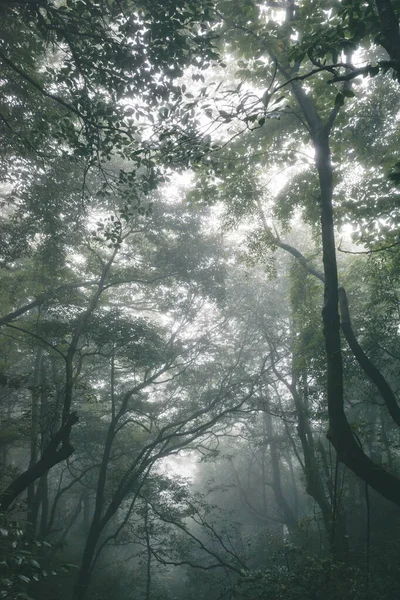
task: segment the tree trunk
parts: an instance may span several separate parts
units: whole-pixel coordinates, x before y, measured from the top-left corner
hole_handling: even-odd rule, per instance
[[[327,360],[327,388],[329,427],[328,437],[337,452],[339,460],[364,481],[383,496],[400,506],[400,479],[373,462],[364,452],[353,435],[345,414],[344,407],[343,367],[340,334],[338,275],[337,268],[332,200],[333,196],[333,172],[330,153],[329,140],[330,131],[337,113],[337,106],[333,109],[326,125],[323,124],[311,99],[305,93],[299,82],[293,82],[292,89],[307,122],[315,151],[315,158],[320,187],[320,214],[324,272],[324,305],[322,313],[324,338]]]
[[[33,467],[37,463],[39,452],[40,413],[39,401],[41,394],[41,374],[43,358],[43,349],[39,348],[36,352],[34,367],[33,379],[31,393],[32,398],[31,407],[30,459],[29,468]],[[28,537],[34,537],[36,532],[37,524],[37,491],[35,482],[31,482],[27,489],[27,522],[26,533]]]
[[[97,543],[98,543],[102,530],[99,523],[92,523],[86,543],[81,564],[74,589],[73,600],[84,600],[87,594],[91,576],[93,559],[95,555]]]
[[[274,440],[274,435],[271,415],[266,411],[263,415],[263,427],[265,443],[269,443],[271,460],[272,478],[272,485],[278,508],[281,512],[284,522],[293,535],[297,529],[297,519],[291,507],[287,501],[283,492],[281,478],[280,465],[276,443]]]
[[[327,133],[319,133],[314,142],[316,153],[316,163],[319,175],[321,194],[321,225],[325,282],[324,307],[322,312],[327,364],[327,385],[329,428],[328,437],[332,443],[338,455],[339,460],[345,464],[357,475],[382,495],[400,506],[400,479],[384,470],[381,466],[373,462],[364,452],[355,438],[351,430],[344,411],[343,369],[340,336],[340,323],[338,307],[339,298],[332,202],[333,185],[332,169]]]

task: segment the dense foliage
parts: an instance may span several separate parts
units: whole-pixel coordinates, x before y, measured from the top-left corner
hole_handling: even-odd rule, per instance
[[[400,515],[399,296],[399,141],[400,7],[394,0],[359,1],[157,0],[7,0],[0,5],[0,175],[0,407],[0,599],[146,600],[227,599],[339,600],[393,599],[398,596]]]

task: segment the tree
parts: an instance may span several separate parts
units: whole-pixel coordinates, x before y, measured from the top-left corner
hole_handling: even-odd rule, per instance
[[[203,329],[199,342],[188,337],[185,343],[175,333],[160,351],[160,366],[156,368],[146,365],[142,376],[136,364],[136,383],[133,388],[125,382],[118,385],[115,373],[111,372],[111,394],[116,403],[111,413],[111,420],[107,430],[98,478],[94,513],[84,552],[75,592],[76,599],[85,597],[90,576],[100,552],[106,543],[116,538],[131,516],[153,467],[166,457],[175,455],[185,448],[207,447],[207,441],[215,429],[224,427],[222,420],[231,420],[239,410],[244,410],[257,391],[259,378],[264,369],[264,361],[252,372],[238,376],[242,369],[240,347],[227,365],[220,365],[216,372],[211,368],[216,352],[211,352],[205,343]],[[110,460],[117,444],[121,447],[121,438],[133,427],[139,437],[134,446],[133,456],[126,455],[126,462],[116,480],[110,471]],[[112,534],[108,529],[105,539],[100,543],[101,536],[113,517],[122,509],[124,515]],[[192,366],[202,355],[204,374],[192,372]],[[142,390],[157,384],[161,386],[158,392],[154,390],[140,400]],[[106,487],[109,476],[113,481],[112,490],[107,498]],[[156,405],[151,403],[152,394],[157,397]],[[200,375],[200,385],[195,381]],[[114,361],[122,360],[116,355]],[[188,320],[193,328],[196,324]],[[181,336],[186,332],[182,329]]]
[[[162,111],[171,110],[183,91],[173,81],[182,74],[182,69],[195,61],[200,68],[215,57],[209,37],[201,33],[207,21],[208,8],[205,4],[171,3],[169,7],[134,3],[107,5],[79,2],[61,6],[51,3],[11,3],[2,4],[4,20],[0,58],[4,66],[4,91],[1,121],[7,143],[4,147],[2,170],[5,177],[4,197],[10,203],[3,229],[5,237],[2,260],[7,271],[20,270],[24,257],[31,256],[39,269],[42,258],[50,268],[42,290],[22,306],[3,315],[1,322],[9,327],[18,317],[36,309],[40,310],[56,294],[84,286],[96,288],[75,328],[65,357],[66,381],[62,422],[46,446],[46,450],[38,462],[33,455],[31,467],[10,485],[2,497],[2,508],[6,510],[17,496],[52,467],[70,456],[73,450],[70,440],[71,430],[79,418],[71,410],[74,361],[84,325],[96,309],[121,241],[121,222],[149,211],[140,206],[142,196],[154,189],[156,184],[156,146],[142,141],[155,121],[152,114],[145,123],[150,107],[162,124]],[[113,244],[113,251],[102,263],[101,273],[89,282],[76,281],[61,286],[56,284],[65,273],[67,244],[80,244],[87,231],[87,216],[104,208],[103,198],[109,199],[112,194],[120,194],[118,207],[108,202],[109,209],[115,212],[103,233],[103,239]],[[71,186],[67,198],[59,193],[59,185]],[[118,157],[120,168],[104,166]],[[88,176],[93,165],[98,167],[98,173]],[[127,161],[135,162],[135,167],[127,166]]]
[[[89,3],[83,0],[60,3],[9,0],[1,5],[0,59],[3,69],[0,127],[4,137],[0,162],[3,175],[0,274],[0,353],[2,509],[26,514],[25,532],[16,539],[7,523],[1,550],[13,547],[4,594],[83,599],[87,597],[199,598],[316,597],[392,597],[400,579],[393,557],[398,549],[399,464],[398,459],[398,223],[398,13],[395,3],[284,3],[205,1]],[[59,573],[46,585],[32,560]],[[60,573],[64,562],[79,564],[77,576]],[[189,476],[185,484],[175,476],[182,468]],[[16,579],[17,560],[24,579]]]
[[[272,7],[260,12],[257,3],[248,3],[238,12],[228,3],[219,4],[220,25],[229,31],[231,43],[235,43],[238,58],[244,59],[242,70],[236,76],[251,75],[250,64],[256,66],[253,78],[255,91],[245,93],[254,98],[253,114],[244,120],[257,126],[253,145],[273,151],[283,146],[285,151],[279,160],[284,163],[292,151],[294,138],[284,143],[282,123],[287,125],[292,136],[298,135],[298,143],[313,150],[314,157],[304,162],[313,165],[314,171],[309,181],[308,197],[301,203],[308,219],[317,227],[318,219],[323,261],[324,305],[322,312],[327,364],[327,400],[329,416],[329,437],[341,460],[362,479],[383,495],[398,504],[400,500],[398,479],[379,465],[375,465],[361,449],[351,430],[344,409],[343,363],[340,335],[338,270],[336,257],[333,208],[335,186],[334,181],[334,166],[331,155],[331,144],[335,147],[335,127],[343,110],[344,98],[353,96],[351,85],[352,78],[336,79],[341,87],[338,91],[328,86],[325,66],[319,66],[314,70],[303,62],[307,55],[296,52],[311,39],[307,17],[308,6],[290,4],[278,19]],[[243,178],[251,181],[244,202],[236,195],[238,213],[258,212],[263,178],[257,171],[250,175],[246,168],[252,164],[251,154],[242,150]],[[269,100],[284,89],[296,106],[272,108]],[[267,241],[271,247],[283,245],[267,223],[263,224],[264,232],[260,233],[260,242]],[[342,318],[343,330],[347,330],[347,340],[351,337],[345,297],[342,292]],[[365,356],[351,339],[350,345],[362,366]],[[227,179],[237,184],[238,176],[231,169]],[[324,22],[323,9],[314,16],[316,23]],[[219,181],[224,170],[219,161],[216,174]],[[237,119],[232,101],[229,121]],[[263,131],[271,133],[272,140],[263,141]],[[315,92],[313,96],[303,85],[304,80]],[[255,162],[256,167],[262,160],[258,150]],[[311,64],[315,58],[311,49],[308,54]],[[304,164],[300,169],[298,181],[306,169]],[[292,42],[291,35],[299,37],[300,43]],[[271,119],[275,117],[282,117],[278,125]],[[308,194],[304,186],[298,189],[303,194]],[[258,63],[254,60],[255,55],[264,59]],[[272,154],[268,154],[265,159],[268,165]],[[292,210],[290,205],[285,214],[290,215]],[[233,150],[228,161],[236,154]],[[298,119],[293,128],[293,119]]]

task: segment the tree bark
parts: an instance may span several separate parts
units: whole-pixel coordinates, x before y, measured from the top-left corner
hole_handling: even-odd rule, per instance
[[[97,289],[89,303],[87,308],[79,318],[72,337],[66,357],[66,377],[62,413],[62,425],[47,446],[41,458],[36,464],[31,466],[14,481],[9,486],[0,496],[0,510],[7,510],[15,499],[30,485],[55,465],[65,460],[74,453],[74,449],[69,439],[72,427],[78,420],[77,414],[71,411],[75,378],[73,370],[73,363],[81,336],[88,320],[96,309],[100,298],[105,288],[105,282],[118,251],[115,247],[108,261],[104,264],[101,275],[97,283]],[[19,315],[40,304],[51,295],[43,294],[40,298],[21,309],[4,317],[0,318],[0,324],[6,324]],[[56,289],[53,294],[62,290],[77,287],[77,284],[68,284]],[[93,285],[93,282],[85,282],[84,286]]]
[[[341,323],[341,328],[345,338],[357,361],[364,372],[375,385],[380,393],[385,403],[389,413],[396,425],[400,426],[400,408],[397,402],[397,398],[385,378],[365,353],[358,342],[352,327],[346,292],[344,288],[340,286],[339,291],[339,303]],[[301,265],[311,274],[318,278],[321,282],[325,283],[325,279],[324,274],[319,271],[310,264],[304,256],[295,248],[277,239],[273,240],[278,247],[286,251],[296,258]]]

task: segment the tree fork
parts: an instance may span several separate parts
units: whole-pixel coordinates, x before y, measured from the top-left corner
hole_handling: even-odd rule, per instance
[[[373,461],[366,455],[351,431],[344,409],[343,364],[340,337],[339,298],[332,200],[332,169],[328,139],[328,133],[314,140],[317,155],[316,159],[321,191],[321,223],[325,284],[324,297],[324,305],[322,313],[327,363],[327,387],[329,426],[328,438],[336,450],[339,460],[370,486],[383,496],[400,506],[400,479],[389,473]]]
[[[359,365],[365,373],[375,385],[380,393],[384,401],[390,415],[395,423],[400,427],[400,408],[398,404],[397,399],[393,391],[383,375],[366,354],[358,342],[352,326],[351,321],[347,297],[345,288],[341,286],[338,290],[339,298],[339,304],[342,332]],[[279,247],[294,256],[298,261],[308,272],[316,277],[323,283],[325,282],[324,274],[310,264],[303,254],[295,248],[275,238],[274,243]]]

